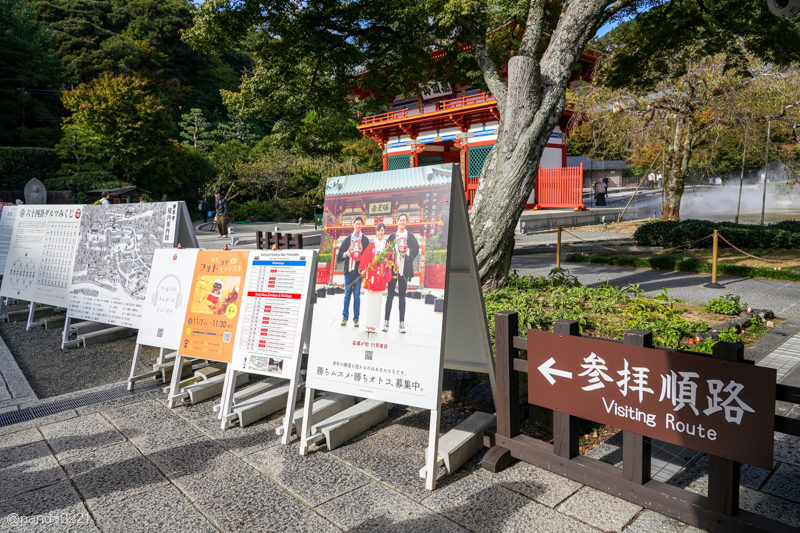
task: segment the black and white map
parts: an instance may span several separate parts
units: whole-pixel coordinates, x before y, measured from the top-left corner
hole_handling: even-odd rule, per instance
[[[87,206],[81,220],[71,279],[68,313],[70,317],[135,328],[139,327],[142,305],[146,296],[151,267],[155,251],[161,248],[171,248],[175,246],[180,205],[179,201],[154,203],[122,204]]]

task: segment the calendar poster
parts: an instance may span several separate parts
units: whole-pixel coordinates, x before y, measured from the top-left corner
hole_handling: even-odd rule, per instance
[[[68,303],[70,280],[78,241],[80,222],[86,206],[77,205],[37,205],[17,207],[13,232],[11,236],[0,295],[55,306],[66,307]]]
[[[147,293],[142,310],[142,317],[136,343],[172,350],[177,350],[180,344],[183,322],[185,317],[189,292],[192,286],[193,277],[198,249],[157,249],[154,253]]]
[[[236,332],[242,301],[242,289],[248,265],[249,251],[200,251],[197,256],[182,329],[180,344],[178,351],[181,356],[206,359],[223,362],[230,362],[236,337]]]

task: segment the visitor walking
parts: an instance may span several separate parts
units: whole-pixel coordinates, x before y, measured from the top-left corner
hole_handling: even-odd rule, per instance
[[[597,207],[606,206],[606,186],[603,179],[599,178],[594,185],[595,195],[596,200],[595,205]]]
[[[209,209],[209,205],[205,197],[202,200],[200,208],[201,212],[202,212],[203,222],[206,223],[208,218]]]
[[[218,238],[228,238],[227,218],[229,207],[227,200],[222,196],[220,191],[218,189],[215,193],[215,207],[217,222],[217,226],[219,234]]]

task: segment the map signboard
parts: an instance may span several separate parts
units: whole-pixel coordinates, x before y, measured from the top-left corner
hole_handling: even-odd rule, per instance
[[[175,247],[179,228],[189,223],[184,218],[183,202],[157,202],[153,203],[98,205],[86,206],[82,215],[70,283],[68,315],[70,319],[76,318],[120,326],[139,328],[143,306],[147,293],[151,265],[156,249]],[[183,246],[188,247],[194,244],[186,242]]]
[[[636,347],[595,339],[528,330],[528,378],[530,403],[618,428],[765,469],[772,469],[776,373],[774,369],[651,348]]]
[[[136,343],[177,351],[180,343],[188,295],[192,284],[195,265],[199,250],[195,249],[158,249],[154,253],[147,293],[142,309],[142,317]]]
[[[302,349],[302,333],[308,306],[312,270],[315,265],[315,252],[308,250],[288,250],[284,251],[251,251],[248,263],[236,341],[231,362],[234,370],[293,379]]]
[[[200,358],[223,362],[230,362],[237,337],[237,326],[242,305],[242,289],[248,265],[249,251],[200,251],[197,256],[192,278],[192,284],[187,303],[178,353],[184,357]]]
[[[16,219],[16,214],[17,206],[5,206],[0,214],[0,273],[4,273],[6,260],[10,245],[13,231],[14,223]]]
[[[4,213],[4,218],[10,214],[15,220],[5,265],[3,283],[0,289],[0,295],[57,306],[66,307],[68,302],[70,281],[82,214],[86,212],[86,206],[76,205],[26,205],[16,207],[16,212]]]

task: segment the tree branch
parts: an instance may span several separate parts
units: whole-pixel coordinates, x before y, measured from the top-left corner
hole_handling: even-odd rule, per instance
[[[545,0],[531,0],[529,8],[528,15],[521,43],[516,54],[523,56],[529,56],[535,58],[541,40],[543,28]]]
[[[456,19],[457,24],[465,30],[468,42],[486,83],[490,91],[497,101],[497,106],[501,119],[503,118],[506,105],[507,95],[507,89],[505,81],[499,73],[497,68],[490,56],[485,41],[486,30],[483,27],[469,20],[462,16]]]

